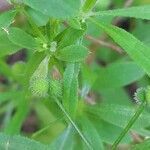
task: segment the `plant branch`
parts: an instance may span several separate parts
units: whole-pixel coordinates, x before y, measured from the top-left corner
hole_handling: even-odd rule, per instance
[[[91,41],[96,44],[98,44],[111,49],[121,54],[123,53],[123,50],[118,46],[111,43],[109,43],[103,40],[99,39],[97,39],[89,35],[86,35],[85,38]]]
[[[125,9],[126,7],[130,7],[134,1],[135,0],[126,0],[126,1],[124,4]]]

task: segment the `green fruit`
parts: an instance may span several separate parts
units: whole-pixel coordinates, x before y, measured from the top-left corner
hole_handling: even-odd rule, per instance
[[[149,105],[150,101],[150,87],[149,85],[146,89],[145,94],[146,100]]]
[[[62,85],[60,81],[58,80],[51,80],[50,83],[50,95],[58,98],[62,96]]]
[[[135,98],[134,98],[138,104],[139,103],[140,103],[144,101],[148,104],[150,103],[150,86],[148,86],[146,87],[137,89],[136,93],[135,94]]]
[[[145,100],[145,88],[138,88],[134,95],[134,98],[136,102],[137,103],[141,104],[141,102]]]
[[[32,95],[38,97],[47,97],[48,96],[49,84],[48,80],[46,79],[39,78],[35,78],[35,79],[30,80],[30,87]]]

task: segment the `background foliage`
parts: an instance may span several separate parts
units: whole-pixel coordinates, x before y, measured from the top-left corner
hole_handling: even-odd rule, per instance
[[[128,0],[126,1],[120,0],[41,0],[9,0],[5,7],[9,10],[0,13],[0,149],[5,150],[64,150],[85,150],[123,149],[146,150],[150,149],[150,111],[149,107],[150,99],[149,77],[150,73],[150,32],[149,28],[150,12],[150,4],[149,0]]]

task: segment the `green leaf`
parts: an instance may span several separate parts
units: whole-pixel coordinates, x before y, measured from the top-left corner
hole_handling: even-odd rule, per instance
[[[84,135],[87,139],[91,145],[91,147],[94,149],[92,150],[96,150],[98,149],[102,150],[104,149],[103,144],[101,140],[101,138],[98,133],[96,129],[90,121],[89,119],[84,116],[85,117],[80,117],[79,121],[82,127],[82,131]]]
[[[91,146],[85,137],[80,130],[76,124],[70,116],[70,114],[66,111],[64,107],[61,103],[62,102],[58,102],[60,101],[56,98],[54,98],[55,101],[59,107],[65,115],[66,117],[70,122],[79,135],[82,139],[86,145],[89,149],[92,149]]]
[[[150,48],[145,45],[137,39],[132,35],[124,30],[119,28],[112,25],[108,25],[103,23],[99,23],[96,21],[92,19],[90,20],[100,28],[104,30],[111,38],[125,50],[128,54],[138,65],[142,67],[147,74],[150,74]]]
[[[150,20],[150,5],[143,5],[145,6],[141,6],[135,7],[125,8],[113,10],[102,11],[94,13],[95,15],[104,16],[112,16],[117,17],[115,16],[129,17],[138,18]]]
[[[82,9],[84,13],[85,12],[86,13],[90,11],[95,5],[97,1],[98,0],[86,0],[84,4]]]
[[[22,79],[25,74],[26,67],[26,63],[22,61],[20,61],[16,62],[15,64],[13,64],[11,68],[12,74],[13,75],[15,80],[22,84],[24,84],[23,80]]]
[[[0,59],[0,67],[1,65],[0,69],[0,73],[6,77],[7,79],[12,80],[13,76],[14,77],[11,70],[10,66],[5,62],[3,62],[5,61]]]
[[[133,62],[126,62],[122,63],[114,63],[104,68],[101,68],[97,70],[97,74],[99,75],[96,81],[95,80],[94,88],[99,89],[99,88],[103,89],[112,88],[116,88],[124,86],[132,83],[142,78],[144,75],[145,74],[143,70]]]
[[[149,137],[150,135],[150,130],[148,129],[146,129],[142,128],[144,129],[139,129],[137,133],[142,136],[147,137],[145,136]]]
[[[81,24],[79,20],[77,19],[70,19],[67,21],[69,25],[70,26],[75,29],[79,30],[83,29],[81,27]]]
[[[86,65],[82,65],[81,71],[82,75],[83,84],[86,84],[92,87],[93,84],[97,78],[97,76],[96,71],[93,71],[90,67],[90,65],[89,67],[87,63]]]
[[[3,56],[11,54],[16,52],[21,49],[21,47],[15,44],[10,41],[5,33],[0,33],[0,57],[4,57]]]
[[[31,17],[35,23],[39,26],[43,26],[46,25],[47,21],[48,23],[49,17],[45,15],[40,12],[30,8],[29,9],[28,7],[27,12]]]
[[[37,68],[41,62],[44,58],[45,57],[45,53],[43,52],[36,52],[34,53],[33,53],[29,60],[27,64],[26,70],[25,73],[26,71],[25,76],[25,85],[29,82],[30,78]]]
[[[68,128],[64,130],[62,134],[61,134],[56,138],[57,139],[53,141],[51,145],[50,143],[50,149],[55,150],[72,150],[73,148],[73,143],[74,143],[73,139],[74,131],[72,125],[70,125],[67,127]]]
[[[8,11],[4,13],[0,14],[0,31],[1,29],[2,28],[7,28],[13,21],[16,14],[16,11],[15,10],[12,10]]]
[[[101,138],[102,141],[109,144],[113,144],[116,139],[120,133],[120,132],[124,129],[117,126],[104,121],[100,119],[98,119],[95,117],[92,116],[94,115],[89,115],[89,116],[91,120],[91,121],[96,129]],[[129,133],[123,138],[124,139],[120,142],[123,144],[127,143],[126,144],[132,141],[132,139]],[[110,135],[111,133],[111,137]]]
[[[12,134],[19,134],[20,131],[23,123],[28,113],[29,108],[27,99],[24,98],[25,94],[24,96],[24,93],[23,93],[20,98],[20,101],[17,107],[16,111],[14,115],[10,121],[7,125],[4,130],[5,133]]]
[[[91,113],[92,114],[97,115],[95,116],[99,117],[107,122],[108,122],[117,126],[123,128],[128,124],[128,122],[133,116],[136,110],[134,107],[125,106],[121,105],[113,104],[103,104],[99,105],[93,106],[88,106],[86,110],[86,111]],[[148,127],[150,124],[150,117],[149,113],[145,112],[143,112],[135,123],[132,127],[133,128],[136,130],[140,129],[141,128]]]
[[[78,77],[79,69],[80,65],[76,63],[74,64],[68,64],[64,73],[63,82],[63,103],[65,107],[65,108],[69,113],[72,116],[74,116],[77,108],[78,98]]]
[[[0,149],[3,150],[48,150],[48,147],[47,146],[42,144],[38,142],[25,137],[20,136],[18,135],[12,136],[2,133],[0,133]]]
[[[85,32],[85,29],[79,30],[78,30],[70,27],[64,30],[60,33],[59,33],[55,39],[56,42],[57,40],[58,49],[60,49],[70,45],[77,44],[79,41],[83,36]],[[85,26],[84,28],[86,28]],[[68,38],[69,36],[69,40]]]
[[[21,96],[23,93],[21,92],[10,90],[11,91],[1,92],[0,95],[0,104],[7,101],[14,99],[16,99],[16,98]]]
[[[32,8],[43,13],[44,14],[49,16],[50,17],[61,19],[69,18],[72,17],[77,16],[80,8],[80,0],[74,0],[76,1],[72,0],[42,0],[38,1],[38,2],[37,4],[37,0],[24,0],[25,5],[26,4]]]
[[[78,62],[84,60],[88,54],[88,49],[85,47],[81,45],[70,45],[72,46],[68,46],[62,49],[58,50],[58,52],[56,54],[56,58],[57,58],[63,61],[72,62]]]
[[[134,36],[138,38],[140,40],[145,44],[148,46],[150,46],[150,37],[149,39],[150,32],[149,27],[149,23],[145,22],[142,21],[144,20],[137,20],[136,23],[136,28],[132,30],[134,31],[132,32]]]
[[[127,89],[121,88],[114,88],[110,89],[100,89],[102,90],[97,89],[97,92],[99,92],[102,98],[102,101],[105,103],[114,104],[127,105],[131,105],[132,101],[131,97],[130,96],[128,93],[129,92],[125,90]],[[113,101],[112,99],[113,96]]]
[[[23,48],[25,48],[35,50],[37,48],[37,44],[35,40],[32,36],[28,34],[24,31],[18,28],[12,27],[10,29],[9,27],[9,32],[8,37],[10,41],[19,46]]]
[[[146,140],[143,142],[139,144],[137,144],[134,146],[132,146],[132,150],[149,150],[150,148],[150,139],[149,139],[147,140]]]

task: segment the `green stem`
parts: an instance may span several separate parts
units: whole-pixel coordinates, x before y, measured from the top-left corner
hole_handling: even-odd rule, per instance
[[[62,105],[59,101],[60,100],[58,100],[55,98],[54,98],[57,104],[66,116],[69,120],[80,136],[83,140],[87,146],[89,150],[93,150],[92,146],[90,144],[86,138],[85,137],[77,126],[74,122],[70,116],[66,111]]]
[[[143,101],[142,103],[138,108],[134,115],[130,120],[124,129],[120,134],[112,146],[112,150],[114,150],[118,147],[117,146],[121,141],[126,134],[135,122],[139,117],[140,115],[143,111],[146,105],[146,101]]]

